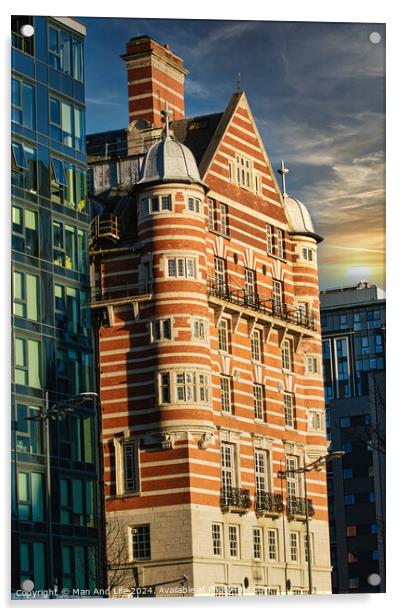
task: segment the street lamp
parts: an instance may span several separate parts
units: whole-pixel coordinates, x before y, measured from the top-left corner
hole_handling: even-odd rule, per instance
[[[55,403],[49,406],[49,395],[47,390],[45,393],[45,409],[29,419],[42,421],[45,428],[45,438],[46,458],[45,456],[46,472],[47,506],[49,557],[49,572],[50,582],[49,587],[54,589],[54,552],[52,526],[51,478],[51,468],[50,437],[49,420],[57,420],[63,417],[66,412],[72,412],[81,406],[83,402],[97,398],[98,394],[95,392],[82,392],[57,403]]]
[[[308,594],[313,594],[312,573],[311,550],[309,511],[309,506],[307,488],[307,473],[313,471],[321,470],[327,462],[333,459],[342,457],[345,453],[344,451],[334,451],[318,458],[306,465],[306,455],[304,452],[304,466],[296,469],[287,470],[278,472],[278,478],[285,479],[290,475],[303,473],[304,477],[304,503],[306,530],[307,552],[308,578],[309,587]]]

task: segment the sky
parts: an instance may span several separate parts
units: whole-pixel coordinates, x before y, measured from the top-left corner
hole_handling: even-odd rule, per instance
[[[223,111],[236,88],[239,72],[241,89],[245,92],[273,167],[277,170],[283,158],[289,171],[286,180],[287,192],[301,200],[309,209],[317,232],[325,238],[319,249],[319,276],[321,289],[353,285],[364,279],[385,288],[385,28],[383,24],[197,20],[78,17],[87,26],[86,63],[87,133],[126,127],[128,122],[127,85],[125,65],[121,58],[130,37],[147,34],[163,44],[168,43],[173,51],[182,58],[189,73],[185,83],[185,108],[187,117]],[[378,44],[371,43],[369,34],[378,32],[382,38]]]

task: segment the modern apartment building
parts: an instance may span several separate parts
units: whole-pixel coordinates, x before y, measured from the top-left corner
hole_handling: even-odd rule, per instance
[[[12,265],[13,287],[12,322],[13,348],[12,399],[12,592],[16,593],[22,588],[42,591],[53,599],[61,588],[91,592],[99,583],[99,553],[100,549],[96,397],[90,394],[83,397],[78,394],[94,391],[93,358],[89,302],[90,287],[87,242],[90,217],[86,195],[85,110],[83,50],[85,27],[73,18],[12,16],[12,77],[11,100],[12,138],[11,151],[12,173]],[[23,36],[20,28],[25,25],[33,26],[33,36]]]
[[[330,519],[331,559],[333,567],[333,592],[340,593],[385,592],[385,322],[385,293],[375,285],[362,282],[355,286],[330,290],[320,293],[325,394],[326,398],[328,438],[333,449],[346,451],[341,464],[335,467],[328,466],[328,486]]]
[[[324,469],[308,472],[306,494],[302,474],[293,472],[327,453],[325,425],[317,267],[317,244],[321,239],[315,232],[306,206],[286,193],[284,164],[281,168],[283,182],[280,190],[244,92],[234,92],[224,112],[193,118],[184,117],[184,81],[187,71],[170,48],[144,36],[129,40],[124,58],[128,70],[129,129],[89,136],[88,146],[93,202],[98,214],[92,222],[91,238],[92,310],[98,333],[102,428],[106,500],[109,580],[114,588],[136,586],[139,594],[178,595],[302,594],[308,592],[307,512],[309,520],[313,593],[331,593],[326,474]],[[277,473],[287,471],[284,480]]]

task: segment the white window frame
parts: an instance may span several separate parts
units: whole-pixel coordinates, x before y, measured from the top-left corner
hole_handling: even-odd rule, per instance
[[[254,459],[255,481],[256,494],[259,492],[270,492],[270,458],[269,451],[261,449],[254,449]]]
[[[294,497],[299,497],[300,493],[300,487],[298,473],[292,472],[299,468],[299,458],[296,456],[286,455],[286,475],[287,491],[288,499]]]
[[[320,409],[308,409],[308,430],[318,432],[325,432],[326,430],[325,411]]]
[[[311,565],[314,565],[314,546],[313,533],[310,532],[310,561]],[[306,532],[304,535],[304,558],[306,563],[308,563],[308,551],[307,538],[308,536]]]
[[[141,198],[141,208],[140,210],[143,217],[147,217],[152,216],[156,214],[164,214],[173,212],[173,199],[171,193],[151,195]]]
[[[268,546],[267,553],[267,560],[271,562],[278,562],[278,533],[277,529],[267,529],[267,542]]]
[[[165,318],[157,319],[151,322],[151,342],[169,341],[173,340],[172,319],[169,317]],[[165,329],[166,323],[170,324],[168,326],[169,335],[167,335],[167,331]]]
[[[274,256],[275,236],[275,228],[272,224],[267,224],[266,227],[266,238],[267,254],[271,256]]]
[[[200,341],[204,341],[204,342],[208,341],[208,337],[209,321],[205,319],[199,318],[193,318],[192,323],[192,336],[194,340]]]
[[[192,214],[199,215],[197,216],[203,215],[203,204],[200,198],[192,195],[187,196],[187,210]]]
[[[114,439],[116,467],[116,491],[117,495],[136,494],[140,493],[140,444],[138,439],[134,438]],[[127,461],[125,449],[129,447],[131,448],[131,454],[133,458],[133,468],[134,483],[130,487],[127,483]]]
[[[222,489],[236,487],[238,482],[237,479],[237,452],[235,444],[224,441],[220,445],[220,454],[221,476]]]
[[[272,299],[274,304],[281,307],[284,302],[283,301],[283,282],[278,279],[273,279],[272,284]]]
[[[208,198],[208,230],[213,231],[215,231],[216,225],[216,202],[213,198]]]
[[[316,259],[316,252],[313,247],[307,246],[302,246],[301,249],[300,258],[304,261],[308,262],[315,263]]]
[[[283,229],[279,228],[277,228],[277,257],[280,259],[284,260],[286,252],[285,247],[285,233]]]
[[[152,555],[151,536],[151,531],[150,524],[141,524],[139,525],[130,525],[129,528],[130,546],[130,550],[131,562],[140,561],[147,561],[151,560]],[[134,543],[133,539],[135,534],[133,531],[137,529],[143,529],[148,527],[148,532],[149,542],[148,546],[149,550],[149,555],[143,557],[139,557],[134,555],[134,547],[133,543]]]
[[[247,300],[254,302],[256,301],[256,297],[257,293],[256,288],[256,271],[250,268],[245,268],[245,281],[244,292]]]
[[[305,359],[305,374],[310,375],[321,375],[321,365],[320,356],[317,354],[306,354]]]
[[[218,349],[220,353],[228,354],[230,349],[229,342],[229,336],[230,324],[229,320],[225,318],[221,318],[218,324]]]
[[[285,426],[289,428],[295,428],[296,422],[296,410],[295,397],[294,393],[285,390],[284,395],[284,408]]]
[[[229,224],[228,205],[224,203],[220,202],[219,213],[219,229],[221,234],[227,237],[229,236]]]
[[[209,405],[211,397],[210,388],[211,379],[210,374],[198,368],[189,369],[188,367],[178,368],[167,370],[163,370],[157,374],[158,390],[158,402],[162,405],[167,404],[190,405]],[[163,390],[168,392],[169,401],[164,401],[162,396]],[[162,381],[165,376],[166,378],[165,382]]]
[[[197,260],[195,257],[183,256],[168,256],[166,259],[166,277],[170,279],[196,279],[197,275]]]
[[[251,159],[241,153],[236,153],[235,158],[235,173],[236,183],[240,186],[249,190],[252,190],[252,185],[253,167]]]
[[[232,380],[230,376],[221,373],[220,378],[220,385],[221,405],[221,409],[222,413],[227,415],[232,414]]]
[[[264,421],[264,386],[259,383],[253,383],[253,396],[254,418],[257,421]]]
[[[219,522],[213,522],[211,527],[212,549],[213,556],[223,557],[224,553],[223,536],[223,524]]]
[[[255,328],[252,333],[251,338],[251,356],[253,362],[262,363],[262,333],[260,329]]]
[[[235,524],[228,524],[228,540],[229,558],[238,560],[240,557],[240,529],[239,525]]]
[[[291,531],[289,536],[290,538],[289,542],[290,558],[290,562],[296,563],[300,563],[300,539],[299,532],[295,531]]]
[[[282,370],[285,372],[292,372],[293,366],[293,347],[291,338],[284,338],[281,347],[281,352]]]
[[[260,527],[253,527],[252,532],[253,530],[253,559],[258,560],[263,560],[264,556],[263,543],[263,529]]]

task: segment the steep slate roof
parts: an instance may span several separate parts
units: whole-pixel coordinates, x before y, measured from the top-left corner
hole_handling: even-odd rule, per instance
[[[205,152],[208,146],[224,113],[215,113],[171,122],[171,129],[177,141],[181,142],[189,148],[193,154],[199,167]]]

